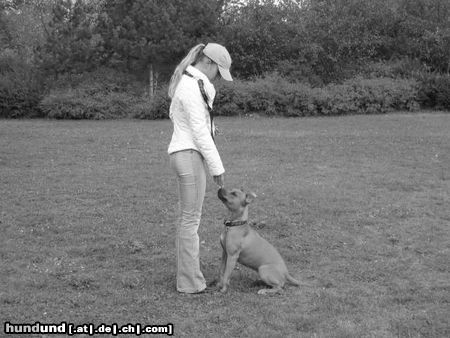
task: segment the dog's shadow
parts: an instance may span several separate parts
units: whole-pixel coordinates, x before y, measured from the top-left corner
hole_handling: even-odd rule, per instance
[[[263,281],[259,279],[255,279],[248,276],[244,273],[238,273],[240,272],[236,273],[233,279],[235,284],[236,288],[241,290],[256,289],[264,288],[271,287]],[[214,287],[218,285],[219,279],[217,278],[208,283],[208,287]]]
[[[261,280],[255,280],[250,283],[250,287],[254,288],[269,287],[271,287],[263,281]]]

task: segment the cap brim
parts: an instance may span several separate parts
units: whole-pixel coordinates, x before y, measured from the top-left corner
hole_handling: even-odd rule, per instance
[[[227,80],[228,81],[233,81],[232,77],[228,69],[224,68],[219,65],[219,71],[223,79]]]

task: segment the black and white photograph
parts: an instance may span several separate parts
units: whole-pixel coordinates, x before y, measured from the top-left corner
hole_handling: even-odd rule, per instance
[[[0,0],[0,337],[34,338],[73,337],[158,337],[440,338],[450,337],[450,0]]]

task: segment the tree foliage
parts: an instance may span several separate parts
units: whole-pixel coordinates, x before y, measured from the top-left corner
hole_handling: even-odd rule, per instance
[[[96,1],[78,0],[74,1],[68,0],[60,0],[53,5],[52,12],[52,18],[48,24],[48,37],[46,43],[40,51],[42,66],[49,72],[53,72],[55,75],[67,72],[80,72],[94,69],[103,62],[104,52],[103,42],[101,37],[96,31],[98,16],[98,7]]]
[[[200,42],[216,41],[227,46],[233,57],[233,71],[236,76],[246,78],[276,71],[287,76],[327,82],[346,77],[346,71],[368,62],[398,58],[416,59],[432,71],[448,72],[450,67],[450,2],[446,0],[198,0],[37,0],[0,0],[0,39],[3,51],[9,48],[52,73],[80,72],[97,68],[100,64],[145,75],[151,66],[158,72],[167,75],[192,46]],[[36,56],[40,57],[40,64],[36,60]]]
[[[140,72],[146,69],[151,65],[156,67],[159,71],[164,72],[168,66],[172,67],[185,52],[195,44],[214,37],[217,31],[219,11],[222,2],[207,0],[175,0],[171,1],[151,0],[105,0],[103,7],[103,11],[100,16],[98,29],[105,42],[105,47],[110,56],[109,63],[124,69]]]

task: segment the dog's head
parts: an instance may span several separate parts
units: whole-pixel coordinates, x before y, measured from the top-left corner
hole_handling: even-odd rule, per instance
[[[234,189],[228,190],[224,188],[220,188],[218,191],[218,197],[231,212],[238,212],[244,209],[256,198],[256,194],[252,192],[245,192],[241,189]]]

